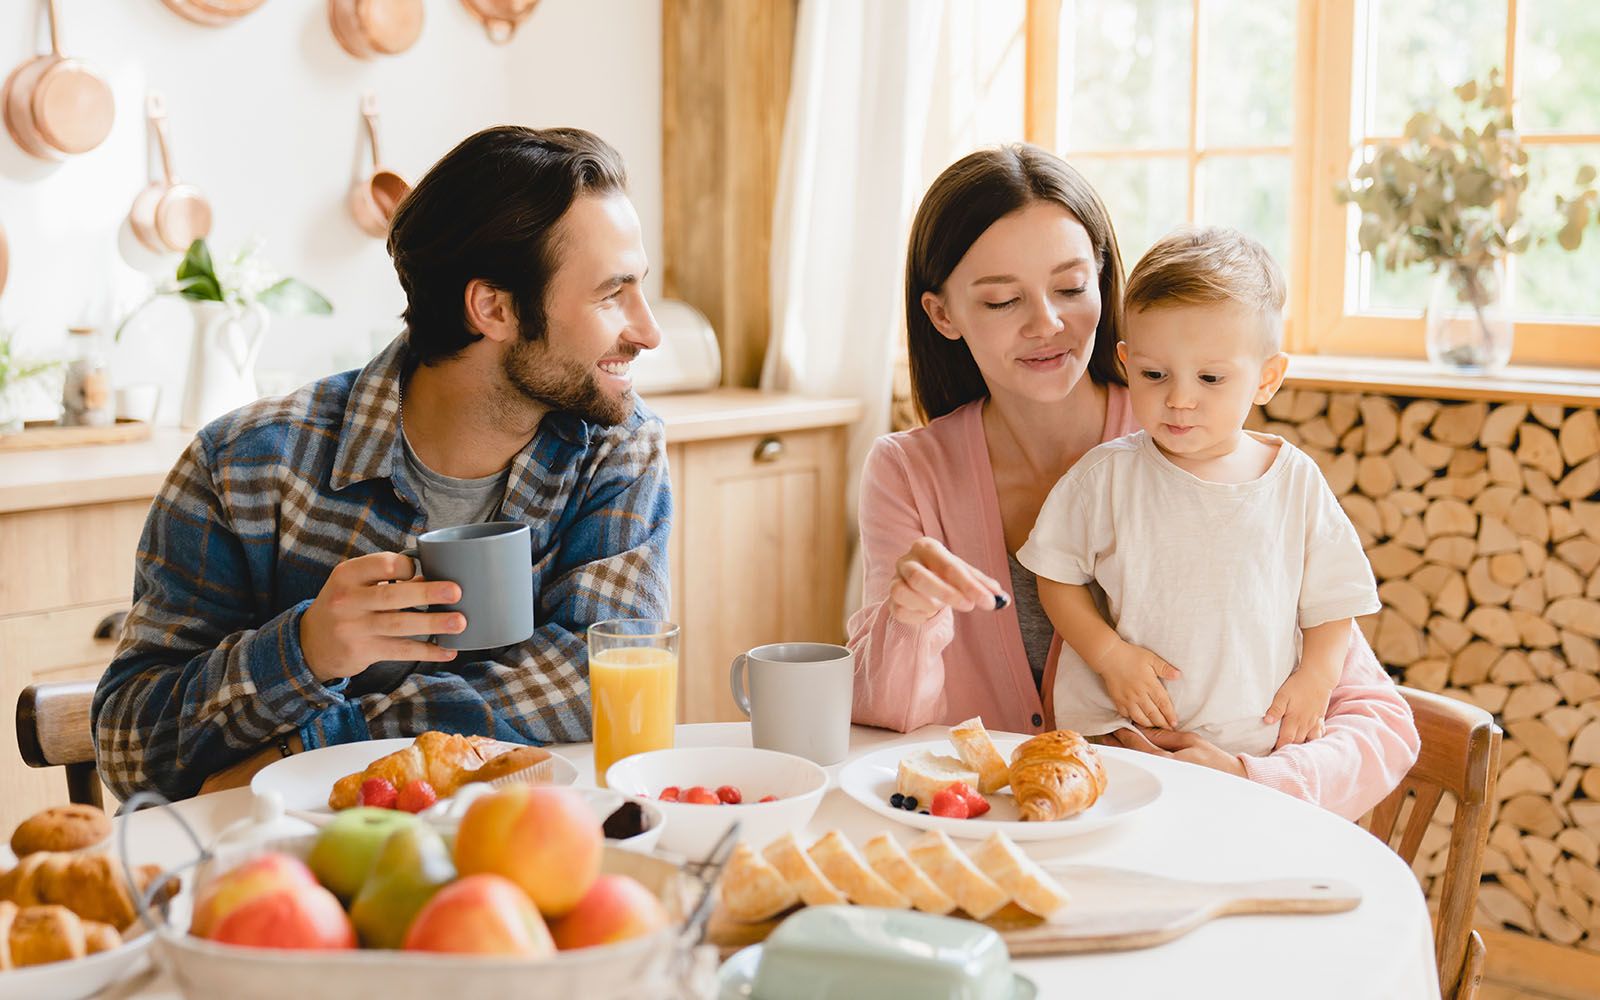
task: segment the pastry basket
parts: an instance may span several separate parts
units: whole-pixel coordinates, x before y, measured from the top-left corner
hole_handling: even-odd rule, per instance
[[[163,874],[136,903],[141,918],[156,935],[155,953],[184,996],[195,1000],[227,997],[231,1000],[273,1000],[377,996],[389,1000],[437,1000],[441,997],[469,996],[599,1000],[674,1000],[712,995],[717,952],[704,942],[704,932],[715,895],[715,885],[737,840],[737,827],[730,829],[703,861],[693,862],[606,846],[601,871],[632,876],[660,897],[673,921],[655,934],[622,942],[562,952],[540,959],[447,955],[388,950],[298,951],[236,946],[199,939],[186,933],[193,891],[183,891],[168,909],[151,906],[164,882],[189,872],[196,891],[217,873],[255,853],[271,850],[306,858],[316,834],[272,836],[252,842],[248,851],[219,857],[216,848],[207,848],[180,814],[160,794],[144,792],[127,801],[125,811],[155,805],[180,826],[197,851],[197,857]],[[127,866],[126,824],[120,826],[120,855]]]

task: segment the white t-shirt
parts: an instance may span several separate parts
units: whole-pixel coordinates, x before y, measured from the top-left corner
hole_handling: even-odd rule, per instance
[[[1155,652],[1183,672],[1180,679],[1165,682],[1182,730],[1191,730],[1230,753],[1266,754],[1276,742],[1278,725],[1260,721],[1277,690],[1299,661],[1300,629],[1379,610],[1373,574],[1354,529],[1312,458],[1279,437],[1247,432],[1279,450],[1271,467],[1258,479],[1236,485],[1204,481],[1167,460],[1143,430],[1093,448],[1054,486],[1018,559],[1040,577],[1075,585],[1094,583],[1103,591],[1108,618],[1125,640]],[[1115,710],[1101,680],[1067,645],[1063,645],[1052,694],[1056,725],[1093,736],[1129,725]]]

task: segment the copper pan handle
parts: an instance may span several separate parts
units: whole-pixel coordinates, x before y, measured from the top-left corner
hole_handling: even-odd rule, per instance
[[[59,36],[59,16],[57,6],[57,0],[47,0],[52,54],[58,58],[63,58],[63,54]]]
[[[376,96],[371,91],[362,95],[361,110],[365,123],[370,145],[373,170],[376,172],[380,167],[379,141],[377,129],[378,107]]]
[[[170,153],[166,114],[163,99],[159,93],[152,93],[147,96],[146,115],[155,131],[165,182],[168,187],[174,186],[179,181],[173,169]]]

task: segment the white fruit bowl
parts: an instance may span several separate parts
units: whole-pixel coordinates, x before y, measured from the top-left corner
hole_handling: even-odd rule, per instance
[[[828,787],[828,776],[822,767],[801,757],[770,750],[742,747],[701,747],[658,750],[632,755],[612,764],[605,774],[607,788],[656,805],[667,818],[659,845],[662,849],[695,860],[702,860],[734,821],[740,822],[739,839],[758,849],[785,832],[803,830],[818,807]],[[661,790],[672,785],[684,790],[697,785],[711,789],[730,784],[741,790],[742,804],[707,805],[659,800]],[[768,794],[778,796],[776,801],[764,803],[757,801]]]

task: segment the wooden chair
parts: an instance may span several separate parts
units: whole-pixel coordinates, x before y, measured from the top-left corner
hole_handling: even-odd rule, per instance
[[[69,800],[73,802],[103,806],[100,782],[96,767],[95,745],[90,722],[90,711],[96,685],[93,680],[31,685],[21,693],[16,707],[16,728],[19,751],[26,764],[35,767],[65,766]]]
[[[1474,1000],[1483,972],[1485,947],[1481,936],[1472,928],[1492,800],[1499,767],[1502,733],[1489,712],[1438,694],[1402,687],[1398,689],[1411,707],[1420,737],[1420,756],[1397,789],[1367,816],[1364,826],[1411,864],[1444,792],[1454,795],[1456,806],[1435,927],[1435,947],[1442,996],[1447,1000]],[[1413,798],[1412,808],[1397,845],[1393,838],[1406,798]]]

